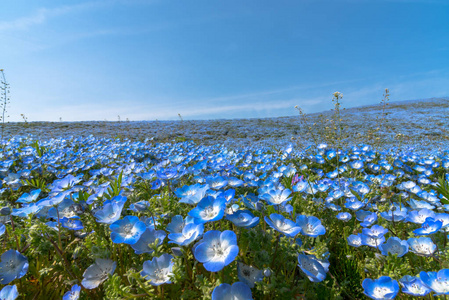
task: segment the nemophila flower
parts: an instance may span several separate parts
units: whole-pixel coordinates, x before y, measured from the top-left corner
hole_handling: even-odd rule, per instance
[[[8,175],[4,178],[3,182],[11,188],[11,189],[16,190],[22,185],[20,181],[20,174],[16,173],[8,173]]]
[[[334,211],[341,211],[341,207],[337,205],[333,204],[335,203],[325,202],[325,204],[324,204],[326,208]]]
[[[377,237],[373,236],[369,236],[364,234],[360,234],[362,245],[365,245],[376,248],[380,246],[381,244],[385,242],[385,237],[382,235]]]
[[[362,283],[364,290],[364,294],[370,298],[375,300],[394,299],[399,291],[399,285],[397,281],[392,279],[387,276],[382,276],[375,280],[369,279],[371,278],[366,278]]]
[[[361,222],[363,222],[365,218],[373,213],[374,212],[363,210],[359,210],[355,212],[356,215],[356,219]]]
[[[428,287],[433,290],[436,294],[440,294],[449,295],[449,269],[443,269],[437,272],[426,272],[422,271],[419,275],[422,282]]]
[[[378,238],[385,235],[387,232],[388,234],[388,229],[378,225],[375,225],[370,228],[365,228],[362,230],[362,234],[366,235],[371,237]]]
[[[15,300],[19,295],[18,290],[16,285],[11,286],[9,285],[8,285],[4,287],[3,288],[0,292],[0,299],[3,300]]]
[[[432,211],[428,209],[422,209],[418,211],[414,210],[409,212],[407,217],[406,220],[406,221],[411,222],[417,224],[423,224],[426,220],[428,218],[435,218],[435,213]]]
[[[62,300],[77,300],[79,297],[80,296],[81,286],[75,284],[71,289],[70,291],[66,292],[63,296]]]
[[[292,188],[294,192],[302,192],[306,191],[306,190],[308,187],[309,186],[307,181],[300,180],[297,184],[295,184]]]
[[[170,238],[170,243],[175,243],[179,245],[180,246],[186,246],[188,245],[202,235],[204,231],[204,226],[202,223],[198,224],[192,223],[188,223],[190,224],[185,225],[180,233],[172,233],[168,235],[169,240]]]
[[[226,199],[223,197],[214,198],[210,196],[207,196],[200,201],[197,205],[197,207],[190,211],[188,215],[196,219],[193,221],[196,223],[203,223],[215,221],[222,219],[225,210],[226,204]]]
[[[166,230],[170,232],[171,233],[181,233],[183,229],[187,224],[192,223],[194,222],[194,218],[189,216],[188,215],[184,221],[183,217],[181,215],[177,215],[173,217],[170,223],[166,226]]]
[[[153,228],[154,230],[155,225],[159,225],[158,218],[160,218],[156,215],[157,216],[152,216],[146,217],[148,216],[142,216],[140,217],[140,221],[144,222],[147,228]]]
[[[224,283],[221,284],[214,289],[212,293],[212,300],[249,300],[253,299],[252,294],[250,287],[246,284],[242,282],[237,282],[231,285],[230,284]]]
[[[14,280],[22,277],[27,273],[29,265],[27,257],[26,257],[21,254],[16,250],[11,249],[3,253],[1,257],[0,268],[0,284],[8,284]]]
[[[276,213],[272,213],[269,217],[265,216],[264,219],[267,224],[274,229],[288,237],[295,237],[301,230],[301,228],[294,221],[287,219],[281,215]]]
[[[418,210],[426,208],[430,210],[434,209],[435,207],[429,203],[425,201],[420,201],[413,199],[411,199],[408,203],[411,208],[415,210]]]
[[[4,224],[0,223],[0,236],[1,236],[5,233],[6,229],[6,226]]]
[[[222,232],[214,230],[205,233],[202,239],[193,250],[193,254],[198,261],[202,263],[206,270],[213,272],[217,272],[221,270],[226,266],[233,262],[239,252],[239,248],[237,245],[237,239],[236,235],[233,231],[227,230]]]
[[[57,193],[68,190],[74,186],[81,181],[81,178],[77,177],[73,177],[75,176],[69,174],[69,175],[62,179],[56,180],[52,183],[50,187],[52,192],[56,192]]]
[[[409,238],[407,241],[408,245],[409,243],[410,250],[416,254],[426,256],[431,256],[436,250],[436,246],[431,239],[432,238],[425,237],[421,237],[419,238]]]
[[[245,196],[242,196],[242,200],[244,204],[247,208],[255,210],[260,211],[263,209],[263,203],[260,202],[258,197],[252,193],[250,193]]]
[[[13,208],[11,215],[20,217],[24,218],[28,217],[30,214],[34,214],[36,213],[42,209],[42,205],[41,207],[40,205],[33,203],[26,205],[25,203],[21,208],[15,209],[17,208]]]
[[[67,218],[65,217],[61,219],[60,218],[61,226],[70,230],[82,230],[84,227],[82,223],[79,219],[73,218]]]
[[[421,228],[414,230],[415,235],[430,235],[435,233],[442,228],[442,222],[438,220],[433,219],[435,218],[428,217],[424,223],[423,223]]]
[[[244,185],[244,181],[235,177],[230,177],[227,179],[228,183],[229,186],[234,188],[239,187]]]
[[[399,282],[402,286],[402,292],[413,296],[423,297],[427,295],[431,290],[424,284],[420,278],[408,275],[406,275],[399,280]]]
[[[296,219],[296,222],[300,228],[300,230],[301,234],[313,237],[317,237],[319,235],[324,235],[326,231],[326,230],[319,219],[313,216],[298,215]]]
[[[364,203],[358,200],[354,197],[352,198],[348,198],[345,203],[345,207],[354,211],[356,211],[364,206]]]
[[[146,201],[142,200],[135,203],[132,203],[128,209],[129,210],[136,212],[142,212],[146,210],[150,207],[150,205],[149,201]]]
[[[408,245],[407,241],[403,240],[398,239],[400,238],[394,237],[390,237],[387,241],[386,243],[380,245],[379,248],[381,251],[382,255],[388,256],[388,252],[389,253],[398,255],[398,257],[402,257],[404,255],[408,252]]]
[[[127,199],[126,197],[120,195],[114,197],[110,200],[105,201],[102,208],[94,214],[94,218],[95,216],[97,220],[97,222],[102,223],[111,224],[116,221],[120,219],[121,213],[125,203]]]
[[[258,282],[263,280],[264,276],[263,271],[251,266],[245,264],[239,261],[237,263],[237,267],[238,277],[240,281],[246,284],[251,288],[255,287],[255,282]]]
[[[408,211],[407,210],[405,207],[400,208],[400,207],[393,206],[392,209],[386,212],[384,212],[380,213],[381,217],[389,221],[399,222],[404,220],[407,216]]]
[[[158,178],[159,178],[163,180],[169,180],[177,176],[178,170],[175,168],[168,168],[166,169],[159,169],[156,173]]]
[[[265,193],[258,197],[263,200],[265,200],[268,204],[275,205],[281,205],[286,202],[292,199],[289,196],[291,195],[291,191],[288,189],[270,189]]]
[[[166,185],[165,184],[161,179],[157,179],[151,183],[151,189],[156,190]]]
[[[108,259],[103,259],[97,258],[95,263],[88,267],[85,271],[83,275],[83,279],[81,283],[84,288],[89,289],[93,289],[97,287],[107,279],[108,279],[108,276],[113,274],[115,270],[116,266],[116,262]]]
[[[38,197],[41,192],[41,189],[37,189],[30,192],[31,193],[26,193],[22,194],[18,200],[15,202],[22,203],[27,203],[35,201]]]
[[[368,227],[375,223],[377,221],[378,217],[376,213],[374,211],[373,213],[366,216],[363,221],[363,222],[359,224],[363,227]]]
[[[123,243],[132,245],[137,242],[146,229],[146,225],[135,216],[127,216],[122,219],[117,221],[116,221],[110,225],[111,233],[111,238],[114,243]]]
[[[51,207],[48,212],[47,214],[47,218],[51,218],[57,220],[59,215],[59,218],[64,218],[62,217],[71,218],[76,217],[76,213],[81,210],[80,206],[74,202],[74,201],[69,198],[65,198],[57,207]]]
[[[354,247],[358,247],[363,245],[362,242],[362,238],[360,234],[356,235],[351,235],[347,238],[348,244],[349,245]]]
[[[182,198],[178,201],[181,203],[185,203],[194,205],[198,203],[200,200],[204,198],[209,188],[209,185],[194,184],[189,186],[186,185],[181,188],[179,188],[174,191],[175,195],[179,198]]]
[[[310,281],[315,282],[320,282],[324,280],[329,269],[329,262],[326,260],[321,260],[317,259],[314,255],[310,255],[298,254],[298,258],[299,266],[309,279]]]
[[[254,216],[249,210],[238,210],[232,214],[228,215],[226,215],[226,219],[230,221],[235,225],[239,227],[250,228],[255,227],[259,222],[259,218]]]
[[[337,214],[336,218],[340,220],[345,222],[349,221],[352,217],[353,216],[349,213],[347,212],[344,212]]]
[[[158,286],[165,283],[169,284],[173,282],[170,281],[170,277],[174,275],[173,272],[173,268],[174,262],[172,261],[173,257],[169,254],[165,253],[159,257],[155,257],[151,260],[145,261],[143,264],[143,269],[140,273],[146,280],[150,280],[150,284],[154,286]]]
[[[211,189],[218,190],[223,188],[227,186],[228,182],[226,178],[218,175],[216,176],[208,176],[205,178],[207,183]]]
[[[151,253],[155,250],[148,246],[153,244],[158,240],[157,246],[158,244],[158,246],[162,244],[166,236],[165,232],[162,230],[155,230],[154,227],[147,227],[145,231],[141,234],[140,238],[133,244],[131,244],[131,246],[135,251],[136,254]]]
[[[435,220],[441,221],[442,223],[442,229],[445,231],[449,231],[449,214],[445,213],[440,213],[435,215]]]

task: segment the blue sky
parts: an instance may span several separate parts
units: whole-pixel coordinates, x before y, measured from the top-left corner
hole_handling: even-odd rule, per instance
[[[4,69],[11,88],[10,121],[20,121],[22,113],[31,121],[117,120],[119,114],[122,120],[161,120],[178,119],[178,113],[185,119],[246,118],[296,115],[295,104],[308,113],[331,109],[332,92],[343,92],[343,106],[348,107],[378,103],[386,87],[391,90],[391,101],[395,101],[449,96],[449,0],[375,0],[219,1],[119,0],[97,1],[43,1],[13,0],[0,3],[0,68]]]

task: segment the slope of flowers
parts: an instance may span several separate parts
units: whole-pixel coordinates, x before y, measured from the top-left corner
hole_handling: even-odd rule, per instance
[[[438,152],[431,156],[390,150],[375,152],[366,144],[340,150],[321,144],[302,152],[291,145],[282,148],[253,146],[228,148],[222,145],[198,145],[191,142],[171,143],[132,142],[87,136],[44,140],[16,137],[6,143],[1,152],[0,170],[2,179],[0,207],[0,279],[0,299],[134,299],[347,299],[387,299],[449,294],[448,200],[444,196],[444,180],[448,180],[449,152]]]

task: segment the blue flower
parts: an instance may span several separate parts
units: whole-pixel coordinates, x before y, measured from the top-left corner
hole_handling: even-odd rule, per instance
[[[131,245],[137,242],[146,229],[146,226],[144,222],[140,221],[138,217],[134,216],[127,216],[122,219],[117,221],[110,225],[111,233],[111,238],[114,243],[123,243]]]
[[[132,203],[128,209],[129,210],[136,212],[142,212],[149,208],[150,204],[149,201],[145,201],[144,200],[133,203]]]
[[[195,258],[204,265],[205,269],[211,272],[217,272],[221,270],[226,266],[233,262],[239,252],[239,248],[237,245],[237,239],[236,234],[232,231],[228,230],[221,232],[216,230],[212,230],[205,233],[202,240],[196,246],[193,251]]]
[[[432,256],[435,251],[436,251],[436,246],[431,239],[432,238],[425,237],[421,237],[419,238],[409,238],[407,241],[408,245],[409,243],[410,250],[416,254],[426,256]]]
[[[167,283],[167,284],[171,283],[170,277],[174,275],[172,270],[174,263],[172,260],[173,256],[165,253],[159,257],[155,257],[150,261],[145,261],[143,264],[143,269],[140,273],[142,277],[144,277],[148,280],[150,280],[150,284],[154,286],[158,286],[162,284]]]
[[[385,237],[382,235],[377,237],[373,236],[370,236],[362,233],[360,235],[362,243],[362,245],[365,245],[376,248],[380,246],[381,244],[385,242]]]
[[[281,205],[290,200],[291,200],[291,196],[290,198],[291,192],[289,189],[271,189],[266,192],[266,193],[262,194],[259,198],[268,202],[269,204],[274,205]]]
[[[19,295],[16,284],[12,286],[8,285],[9,286],[5,286],[0,292],[0,299],[3,300],[15,300]]]
[[[116,262],[108,259],[101,259],[97,258],[95,263],[88,267],[85,271],[83,275],[82,285],[87,289],[93,289],[97,287],[107,279],[108,279],[108,276],[113,274],[115,270],[116,266]]]
[[[1,236],[5,233],[6,229],[6,226],[4,224],[0,223],[0,236]]]
[[[29,216],[27,215],[34,214],[43,208],[42,207],[42,206],[38,204],[32,203],[28,205],[23,204],[22,208],[15,209],[17,208],[13,208],[13,213],[12,211],[11,215],[20,217],[25,218]]]
[[[22,277],[27,273],[29,265],[28,263],[28,259],[17,251],[12,249],[2,254],[1,258],[0,267],[0,284],[8,284],[14,280]]]
[[[352,198],[348,198],[345,203],[345,207],[354,211],[356,211],[364,206],[364,203],[358,200],[354,197]]]
[[[363,281],[362,285],[364,289],[364,294],[372,299],[378,300],[389,299],[393,299],[398,294],[399,290],[399,285],[397,281],[392,279],[387,276],[382,276],[375,280],[367,278]]]
[[[259,218],[254,216],[249,210],[239,210],[234,213],[229,215],[226,215],[226,219],[231,221],[235,225],[239,227],[250,228],[255,227],[259,222]]]
[[[227,179],[221,176],[217,175],[218,176],[207,176],[206,179],[207,184],[209,185],[211,189],[218,190],[224,188],[228,184]]]
[[[264,217],[265,221],[269,226],[283,234],[288,237],[295,237],[301,230],[301,229],[294,221],[287,219],[281,215],[280,214],[272,213],[269,218],[266,216]]]
[[[252,296],[251,290],[249,286],[242,282],[237,282],[232,285],[225,283],[221,284],[214,289],[212,293],[212,300],[225,300],[232,299],[245,300],[249,300],[253,299]]]
[[[68,217],[66,218],[71,218],[76,216],[76,212],[79,206],[75,204],[75,202],[69,198],[65,198],[55,209],[55,207],[51,207],[48,212],[47,214],[47,218],[51,218],[57,220],[59,214],[59,218]]]
[[[320,235],[324,235],[326,231],[324,227],[319,219],[313,216],[298,215],[296,219],[296,223],[298,224],[300,228],[300,232],[304,235],[310,236],[312,237],[316,237]]]
[[[409,212],[407,217],[406,220],[406,221],[418,224],[421,224],[425,222],[428,217],[435,218],[435,213],[432,211],[428,209],[422,209],[418,211],[417,212],[416,210]]]
[[[114,197],[110,200],[105,201],[102,209],[96,212],[94,216],[97,218],[97,222],[102,223],[111,224],[116,221],[120,219],[120,216],[124,205],[127,199],[127,198],[119,195],[119,196]]]
[[[251,288],[253,288],[256,282],[262,281],[264,276],[263,271],[251,266],[243,264],[242,262],[238,261],[237,264],[237,268],[238,276],[239,280],[246,284]]]
[[[402,291],[404,293],[414,296],[418,296],[422,297],[427,295],[431,290],[423,283],[421,279],[413,276],[407,275],[405,276],[399,280],[399,283],[403,286]]]
[[[173,217],[170,223],[166,226],[166,230],[170,232],[171,233],[181,233],[184,227],[189,223],[193,223],[194,219],[195,218],[188,216],[185,221],[181,215],[177,215]]]
[[[381,217],[389,221],[399,222],[404,220],[407,216],[407,210],[405,207],[393,206],[392,209],[386,212],[383,212],[379,215],[381,215]]]
[[[204,226],[203,224],[199,224],[189,223],[182,229],[181,233],[172,233],[167,236],[171,240],[170,243],[175,243],[179,245],[180,246],[186,246],[188,245],[202,235],[204,231]]]
[[[370,228],[364,228],[361,233],[367,236],[375,238],[379,238],[383,236],[387,233],[388,233],[388,229],[378,225],[375,225]]]
[[[342,213],[337,214],[336,218],[342,221],[346,222],[350,220],[351,220],[352,216],[350,213],[346,212],[342,212]]]
[[[3,300],[15,300],[18,296],[19,298],[19,293],[17,290],[17,286],[15,285],[6,285],[0,292],[0,299]]]
[[[162,244],[166,236],[165,232],[162,230],[155,230],[154,227],[147,227],[135,244],[131,244],[131,246],[135,251],[136,254],[151,253],[155,250],[149,247],[149,245],[154,244],[157,238],[158,240],[157,246],[158,244],[158,246]]]
[[[220,220],[224,214],[226,203],[226,199],[222,197],[215,198],[208,196],[201,200],[198,204],[196,208],[192,209],[188,214],[190,216],[195,218],[195,223],[203,223]]]
[[[351,235],[347,238],[348,244],[349,245],[354,247],[358,247],[363,245],[361,235],[359,234],[357,235]]]
[[[180,198],[182,198],[178,201],[181,203],[186,203],[195,205],[196,204],[205,196],[207,191],[210,187],[208,185],[194,184],[196,185],[192,185],[188,186],[186,185],[174,191],[175,195]]]
[[[61,226],[63,226],[65,228],[72,230],[80,230],[84,228],[84,227],[81,221],[77,219],[73,218],[70,219],[65,217],[61,219],[60,218]]]
[[[318,260],[314,255],[310,255],[298,254],[298,259],[299,265],[298,265],[301,269],[312,282],[320,282],[324,280],[329,269],[329,262],[326,260]]]
[[[434,218],[428,217],[422,225],[422,227],[413,231],[415,234],[416,235],[430,235],[435,233],[442,228],[442,221],[436,220]]]
[[[377,221],[378,217],[376,213],[374,212],[371,214],[370,214],[364,218],[362,223],[359,224],[363,227],[368,227],[375,223]]]
[[[81,286],[80,286],[76,284],[70,289],[72,290],[67,292],[63,295],[63,299],[61,300],[76,300],[79,298],[81,289]]]
[[[388,252],[389,253],[398,255],[398,257],[402,257],[404,255],[408,252],[408,245],[407,241],[401,240],[399,238],[395,237],[390,237],[387,241],[386,243],[380,245],[379,248],[381,251],[382,255],[388,256]]]
[[[425,271],[420,272],[420,278],[424,284],[438,294],[442,294],[449,295],[449,269],[443,269],[437,272],[423,272]]]
[[[35,190],[34,190],[29,193],[25,193],[20,196],[20,198],[15,202],[23,203],[27,203],[35,201],[38,197],[41,192],[41,189],[37,189]]]

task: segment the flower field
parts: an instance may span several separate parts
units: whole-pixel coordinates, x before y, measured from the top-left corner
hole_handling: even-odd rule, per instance
[[[17,137],[10,139],[4,147],[0,168],[3,180],[1,192],[1,254],[0,269],[1,299],[299,299],[406,299],[418,296],[438,297],[449,293],[449,251],[447,232],[449,224],[448,186],[449,152],[441,152],[431,155],[419,155],[412,152],[387,150],[377,151],[367,144],[337,150],[323,143],[305,150],[291,145],[284,147],[225,147],[221,145],[204,146],[189,142],[173,143],[135,142],[89,136],[41,140]]]

